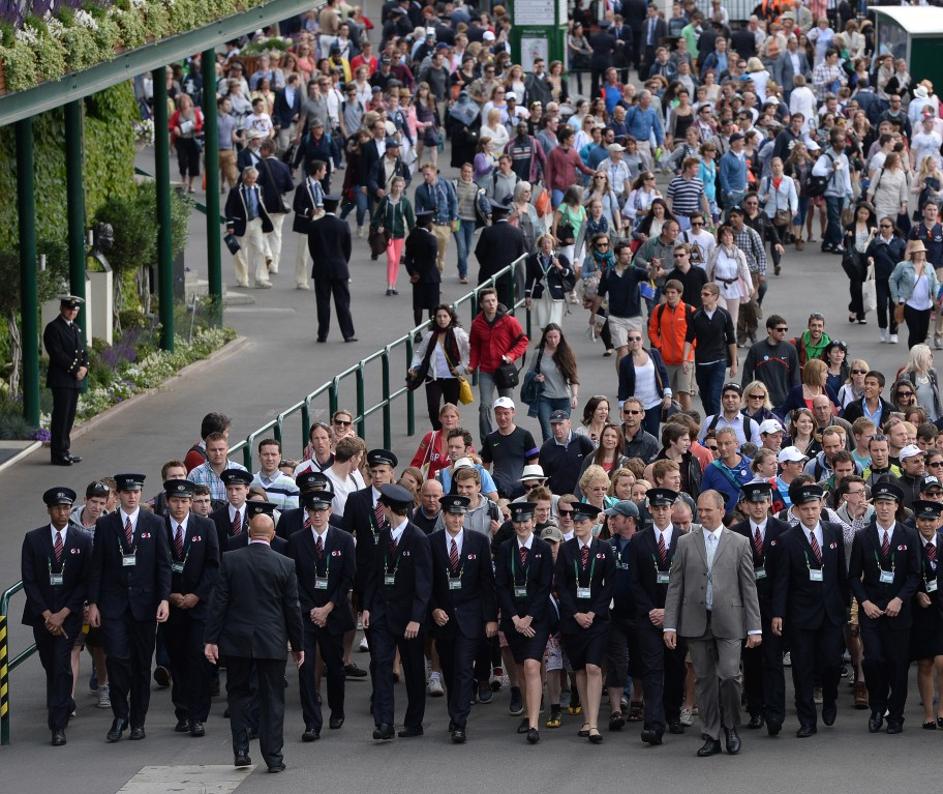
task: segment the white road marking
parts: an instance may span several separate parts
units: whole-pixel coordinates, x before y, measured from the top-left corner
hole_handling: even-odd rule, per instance
[[[255,765],[238,769],[230,765],[184,765],[180,766],[145,766],[121,788],[117,794],[231,794],[248,776],[255,769]]]

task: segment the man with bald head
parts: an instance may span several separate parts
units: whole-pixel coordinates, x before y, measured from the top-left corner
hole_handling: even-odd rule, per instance
[[[440,499],[445,494],[441,481],[434,479],[426,479],[421,486],[419,495],[421,504],[415,510],[412,517],[412,522],[428,535],[434,531],[441,511]]]
[[[227,668],[227,690],[236,767],[249,766],[249,714],[254,696],[250,684],[250,672],[255,669],[259,714],[258,732],[261,752],[270,772],[282,772],[285,768],[282,753],[283,738],[286,647],[290,645],[293,659],[299,667],[303,662],[302,623],[295,566],[292,560],[272,550],[270,544],[275,535],[275,526],[271,516],[261,513],[252,518],[249,525],[249,541],[246,547],[224,554],[205,632],[205,657],[215,665],[221,656],[225,657]]]
[[[822,394],[813,398],[812,409],[816,425],[815,433],[820,433],[827,427],[839,426],[845,431],[844,448],[849,449],[853,448],[854,435],[849,422],[842,418],[834,415],[834,405],[828,395]]]

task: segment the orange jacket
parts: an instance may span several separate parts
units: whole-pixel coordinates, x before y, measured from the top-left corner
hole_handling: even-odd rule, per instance
[[[661,354],[665,364],[676,366],[682,364],[682,359],[688,320],[694,312],[694,308],[680,301],[678,306],[673,309],[666,303],[661,303],[652,310],[650,315],[648,331],[652,347],[656,348]],[[693,346],[688,361],[694,361]]]

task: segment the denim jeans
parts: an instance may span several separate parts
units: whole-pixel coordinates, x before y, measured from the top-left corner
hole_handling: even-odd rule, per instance
[[[721,396],[726,373],[726,364],[722,360],[714,363],[702,365],[695,364],[695,377],[704,411],[705,416],[716,414],[720,411]]]
[[[552,207],[555,209],[563,202],[564,191],[554,188],[551,192],[551,199]]]
[[[492,374],[479,369],[478,374],[478,383],[480,400],[479,407],[479,431],[482,446],[486,437],[494,428],[492,421],[492,405],[496,390],[499,395],[513,398],[513,389],[498,389]]]
[[[546,441],[552,437],[552,430],[549,419],[551,414],[555,411],[560,410],[565,411],[569,416],[571,407],[569,398],[546,398],[541,396],[537,404],[537,413],[542,435],[542,441]]]
[[[368,198],[367,194],[363,193],[358,186],[354,190],[354,197],[355,203],[345,202],[340,216],[342,220],[346,220],[352,209],[356,206],[356,217],[358,229],[363,226],[367,212],[368,206]]]
[[[471,220],[461,220],[458,231],[454,235],[456,240],[458,251],[458,269],[460,278],[466,278],[468,273],[468,258],[471,252],[474,239],[475,225],[475,221]]]
[[[844,199],[840,197],[826,195],[825,199],[827,215],[827,224],[823,245],[838,246],[842,245],[842,239],[843,233],[841,223],[841,215],[844,203]]]

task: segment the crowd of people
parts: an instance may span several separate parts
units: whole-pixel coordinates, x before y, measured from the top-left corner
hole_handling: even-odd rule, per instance
[[[562,63],[512,64],[506,9],[401,0],[383,5],[376,55],[366,35],[374,23],[338,0],[287,25],[294,44],[277,62],[264,56],[248,76],[236,42],[219,59],[220,167],[230,188],[226,209],[239,284],[268,287],[278,267],[288,191],[300,244],[295,285],[317,289],[318,342],[328,339],[332,297],[345,341],[357,341],[349,307],[350,214],[375,258],[386,255],[386,295],[396,296],[400,263],[411,277],[415,323],[430,314],[406,375],[410,388],[425,388],[430,429],[405,467],[391,450],[369,449],[344,409],[312,427],[302,461],[286,460],[276,439],[259,441],[256,474],[229,458],[227,417],[210,413],[186,458],[163,465],[161,495],[143,506],[141,474],[92,481],[83,505],[68,487],[45,492],[51,523],[27,535],[22,556],[27,608],[45,670],[52,744],[65,744],[83,646],[93,651],[99,704],[114,711],[108,740],[143,739],[155,642],[160,681],[171,684],[178,731],[201,737],[224,663],[236,765],[248,765],[249,738],[257,735],[269,769],[282,769],[283,670],[289,645],[298,666],[304,742],[321,737],[323,689],[333,730],[343,727],[345,678],[369,675],[352,661],[357,630],[369,655],[375,741],[394,738],[394,681],[404,679],[407,705],[399,738],[422,736],[426,696],[446,696],[451,741],[466,742],[471,711],[503,692],[529,744],[573,715],[588,742],[602,743],[600,704],[607,698],[609,732],[635,721],[649,746],[702,720],[703,756],[741,750],[741,677],[749,727],[778,735],[786,723],[785,668],[791,669],[800,739],[836,721],[845,677],[872,733],[902,731],[911,662],[916,660],[924,729],[943,729],[943,611],[937,555],[943,523],[943,413],[932,351],[943,346],[938,267],[943,266],[943,226],[938,222],[943,118],[931,81],[912,79],[903,60],[874,53],[873,24],[847,3],[764,1],[745,24],[732,26],[719,2],[676,4],[669,20],[641,2],[575,4],[567,39],[569,80]],[[907,324],[909,357],[893,378],[854,358],[817,312],[793,339],[782,316],[764,312],[769,258],[776,277],[813,236],[817,215],[822,252],[838,255],[850,282],[849,323],[877,311],[881,342],[897,343],[899,323]],[[482,283],[514,261],[539,339],[530,340],[513,312],[514,275],[478,292],[479,312],[466,333],[439,290],[454,237],[458,281],[467,284],[474,250]],[[563,331],[572,304],[583,305],[590,335],[614,361],[616,396],[581,397],[578,361]],[[199,175],[189,140],[199,135],[198,58],[175,77],[177,111],[171,121],[185,180]],[[243,613],[248,557],[264,545],[294,562],[267,564],[272,626]],[[461,404],[474,401],[471,374],[478,376],[478,441],[461,424]],[[541,439],[515,422],[519,404],[540,423]],[[459,177],[443,177],[445,150]]]

